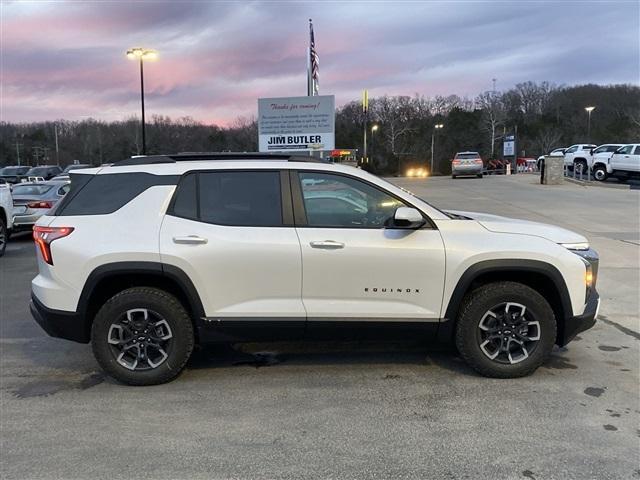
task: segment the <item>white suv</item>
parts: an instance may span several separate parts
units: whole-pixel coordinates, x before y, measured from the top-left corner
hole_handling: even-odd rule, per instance
[[[530,374],[547,359],[554,344],[563,345],[594,324],[600,300],[594,286],[599,258],[581,235],[553,226],[481,214],[443,211],[375,176],[355,168],[283,155],[247,154],[184,154],[128,159],[108,167],[71,172],[72,190],[48,216],[41,217],[33,231],[38,253],[39,275],[33,280],[31,311],[37,321],[50,335],[91,344],[98,362],[110,375],[128,384],[155,384],[171,380],[185,367],[195,343],[259,341],[290,339],[395,339],[405,337],[454,343],[465,360],[483,375],[506,378]]]
[[[4,179],[0,179],[0,257],[4,255],[10,232],[12,228],[13,210],[13,201],[10,186]]]

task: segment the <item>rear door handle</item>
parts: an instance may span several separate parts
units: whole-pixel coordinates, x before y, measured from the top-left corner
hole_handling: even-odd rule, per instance
[[[173,242],[177,244],[205,244],[209,241],[205,238],[203,238],[196,235],[191,235],[187,236],[179,236],[173,237]]]
[[[344,248],[345,244],[343,243],[331,240],[327,240],[323,241],[313,241],[309,243],[312,248],[332,250]]]

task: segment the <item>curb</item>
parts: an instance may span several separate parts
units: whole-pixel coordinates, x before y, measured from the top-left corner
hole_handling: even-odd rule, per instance
[[[591,186],[606,188],[611,188],[625,190],[637,189],[640,188],[639,186],[630,184],[619,184],[607,183],[595,181],[588,182],[583,180],[583,181],[569,177],[564,177],[564,180],[567,182],[586,187]]]

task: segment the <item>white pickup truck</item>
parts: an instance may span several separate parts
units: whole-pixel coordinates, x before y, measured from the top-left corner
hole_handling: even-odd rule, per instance
[[[595,179],[599,181],[603,181],[612,176],[619,178],[626,178],[636,176],[640,176],[640,143],[624,145],[620,147],[606,159],[601,155],[596,155],[594,159],[593,167],[593,174]]]
[[[577,169],[583,168],[586,173],[588,160],[591,156],[593,150],[598,146],[591,144],[577,144],[571,146],[564,151],[564,165],[570,169],[578,168]]]
[[[0,257],[4,255],[10,231],[12,227],[13,207],[13,201],[9,184],[4,180],[0,178]]]

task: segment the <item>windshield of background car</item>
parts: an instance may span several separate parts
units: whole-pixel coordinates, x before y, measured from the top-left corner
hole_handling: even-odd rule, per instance
[[[50,185],[18,185],[13,188],[13,196],[27,196],[29,195],[38,196],[45,194],[53,187]]]
[[[42,176],[47,174],[48,172],[48,168],[46,167],[35,167],[37,168],[33,168],[27,172],[27,175],[32,176]]]
[[[455,159],[476,159],[480,157],[480,155],[476,152],[471,152],[467,153],[459,153],[455,155]]]

